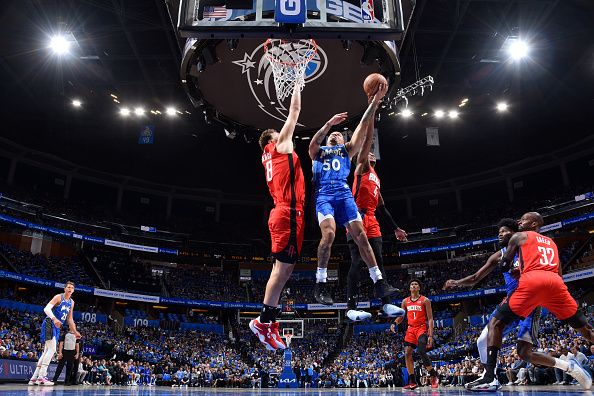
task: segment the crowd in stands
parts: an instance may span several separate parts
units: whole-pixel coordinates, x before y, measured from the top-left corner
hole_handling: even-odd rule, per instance
[[[91,356],[84,356],[79,367],[78,379],[80,383],[112,385],[147,385],[222,387],[264,387],[273,386],[282,368],[284,354],[266,351],[253,336],[244,323],[236,326],[233,336],[205,332],[172,330],[144,327],[130,327],[117,330],[110,325],[82,323],[78,325],[85,346],[93,346],[98,354]],[[386,325],[376,331],[358,331],[345,343],[340,342],[344,335],[344,330],[337,321],[311,321],[306,322],[304,337],[292,340],[293,368],[301,385],[311,387],[381,387],[402,385],[403,377],[402,328],[395,334],[389,332]],[[460,386],[476,378],[483,370],[476,358],[475,340],[483,326],[471,326],[455,336],[451,327],[435,328],[434,333],[435,346],[429,355],[438,367],[442,386]],[[3,309],[0,313],[0,358],[36,360],[43,349],[38,337],[42,315]],[[577,356],[588,366],[594,364],[594,349],[579,337],[576,332],[549,315],[544,315],[541,321],[539,349],[555,356]],[[530,384],[571,383],[572,379],[550,369],[532,366],[519,360],[515,348],[515,332],[505,338],[501,354],[500,378],[503,383]],[[589,322],[594,322],[594,311],[591,306],[587,315]],[[418,366],[421,382],[424,375],[423,368]],[[493,307],[485,307],[486,312]]]
[[[87,253],[95,268],[102,276],[110,289],[158,295],[161,294],[162,288],[161,278],[154,273],[151,272],[151,268],[136,257],[130,255],[123,251],[119,252],[101,251],[94,249]]]
[[[175,269],[170,270],[166,277],[166,284],[170,295],[175,297],[200,300],[248,301],[248,296],[246,288],[240,285],[238,281],[238,275],[220,268],[212,268],[181,264]]]
[[[262,302],[267,277],[254,277],[250,282],[239,282],[238,269],[230,270],[219,267],[181,263],[166,267],[143,260],[133,254],[95,249],[86,252],[87,257],[80,255],[69,257],[47,257],[42,254],[33,254],[6,244],[0,244],[0,261],[5,269],[10,270],[14,267],[23,274],[58,281],[72,280],[77,284],[97,286],[92,280],[98,272],[106,287],[110,289],[197,300]],[[408,280],[418,278],[423,284],[422,293],[429,296],[447,293],[441,289],[448,278],[458,279],[473,273],[485,263],[490,253],[479,253],[474,255],[420,264],[407,264],[400,267],[388,267],[387,276],[389,282],[403,291],[396,298],[408,295]],[[298,303],[315,303],[313,292],[315,284],[314,271],[303,271],[288,280],[285,289],[286,296]],[[590,242],[566,271],[584,269],[594,264],[594,252]],[[367,301],[373,297],[373,285],[366,271],[362,267],[359,285],[360,301]],[[330,282],[335,301],[346,301],[345,271],[340,270],[338,281]],[[472,288],[489,288],[503,285],[503,278],[497,267],[489,276]],[[575,242],[560,251],[560,255],[566,258],[572,257],[582,242]],[[87,266],[81,264],[88,259]],[[456,291],[469,290],[461,288]]]
[[[83,266],[76,256],[69,257],[47,256],[43,254],[34,254],[28,251],[18,249],[11,245],[0,243],[0,254],[21,272],[31,276],[48,279],[68,279],[80,284],[92,285],[93,283]]]

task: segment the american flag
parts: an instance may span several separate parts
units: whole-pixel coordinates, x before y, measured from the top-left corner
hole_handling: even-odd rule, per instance
[[[227,11],[226,6],[205,6],[204,9],[203,17],[206,18],[225,18],[227,15]]]

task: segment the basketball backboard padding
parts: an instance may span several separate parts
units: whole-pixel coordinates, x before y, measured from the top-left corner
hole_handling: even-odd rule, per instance
[[[264,56],[264,40],[256,39],[237,40],[235,48],[229,47],[227,40],[189,40],[185,50],[181,71],[183,84],[195,103],[213,111],[221,119],[254,129],[281,128],[288,114],[290,97],[278,104],[271,68]],[[400,81],[400,68],[395,44],[388,42],[367,42],[353,41],[347,51],[342,41],[331,39],[316,40],[318,48],[317,55],[308,67],[305,86],[302,92],[302,106],[297,131],[317,130],[334,114],[347,111],[352,118],[363,112],[367,106],[367,99],[362,88],[365,77],[371,73],[380,72],[387,78],[391,86],[398,86]],[[197,71],[196,63],[201,61],[202,48],[208,43],[215,51],[218,62],[211,64],[201,64],[202,71]],[[376,56],[382,58],[381,64],[375,61]],[[366,51],[369,59],[362,63]]]

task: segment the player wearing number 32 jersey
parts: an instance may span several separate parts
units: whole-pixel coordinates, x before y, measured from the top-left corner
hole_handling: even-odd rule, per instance
[[[513,262],[516,254],[518,255],[520,276],[518,286],[505,302],[498,306],[494,316],[489,320],[486,373],[483,378],[469,384],[469,389],[474,391],[495,390],[492,384],[495,378],[494,372],[497,362],[498,353],[502,343],[502,332],[507,324],[518,318],[525,318],[538,306],[546,308],[558,319],[570,325],[589,341],[594,343],[594,331],[570,294],[561,276],[561,268],[557,246],[552,239],[538,233],[544,222],[542,216],[535,212],[529,212],[524,214],[518,222],[520,232],[516,233],[510,240],[500,262],[503,270],[508,270]],[[572,358],[566,361],[543,354],[532,354],[524,358],[532,364],[559,368],[572,376],[586,389],[590,389],[592,382],[590,374],[581,367],[578,361]]]
[[[276,318],[280,312],[278,305],[280,295],[293,270],[300,253],[303,240],[303,209],[305,197],[305,186],[303,174],[299,158],[294,150],[292,138],[301,108],[301,100],[300,85],[296,84],[292,96],[288,117],[280,133],[273,129],[269,129],[263,132],[260,138],[260,145],[263,151],[262,162],[265,172],[266,182],[274,202],[274,207],[270,213],[268,224],[271,237],[271,246],[272,256],[276,259],[265,292],[262,310],[260,316],[250,322],[249,327],[268,350],[285,349],[285,345],[279,334],[279,325]]]

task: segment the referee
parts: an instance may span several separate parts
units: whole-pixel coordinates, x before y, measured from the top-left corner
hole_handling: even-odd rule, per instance
[[[80,345],[77,341],[75,334],[71,331],[63,333],[59,340],[59,344],[57,349],[59,361],[56,370],[53,380],[55,384],[65,365],[66,365],[65,385],[72,385],[72,375],[74,364],[78,358],[80,351]]]

